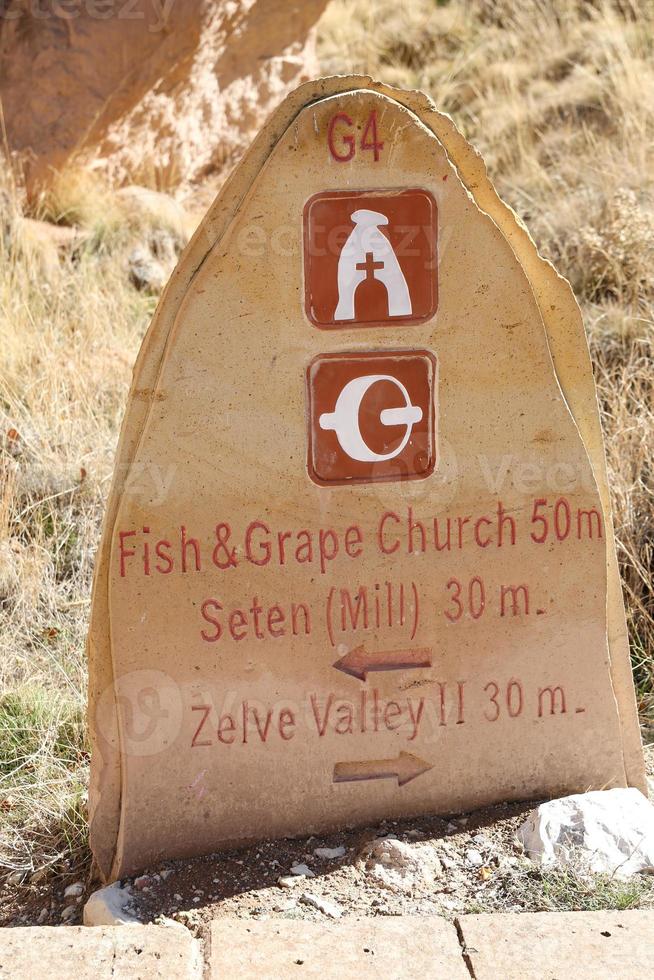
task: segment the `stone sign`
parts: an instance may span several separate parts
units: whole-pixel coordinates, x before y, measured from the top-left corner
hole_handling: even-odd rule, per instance
[[[426,98],[351,76],[305,84],[283,103],[221,192],[167,288],[136,365],[97,566],[89,644],[92,736],[91,841],[98,865],[106,879],[132,873],[163,859],[212,851],[265,837],[308,833],[385,818],[466,810],[503,800],[538,798],[611,786],[643,786],[643,769],[595,392],[580,314],[568,286],[538,254],[526,231],[497,196],[476,153]]]

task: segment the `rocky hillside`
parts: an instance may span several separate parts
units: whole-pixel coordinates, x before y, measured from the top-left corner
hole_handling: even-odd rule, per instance
[[[52,169],[87,160],[115,181],[135,181],[166,189],[193,182],[233,161],[243,150],[267,115],[292,88],[317,72],[314,26],[327,0],[190,0],[159,4],[148,0],[113,5],[118,15],[98,18],[93,5],[80,4],[67,15],[34,17],[30,4],[17,0],[4,0],[5,14],[0,23],[0,90],[8,145],[22,160],[30,185],[48,178]]]

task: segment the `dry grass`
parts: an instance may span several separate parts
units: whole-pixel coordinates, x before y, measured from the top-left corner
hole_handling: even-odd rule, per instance
[[[42,251],[13,248],[19,216],[15,205],[4,210],[0,250],[0,348],[3,354],[0,381],[0,818],[2,826],[0,859],[11,868],[32,871],[44,863],[68,861],[72,851],[84,852],[85,822],[82,815],[87,778],[84,717],[86,676],[84,649],[93,560],[133,360],[153,307],[128,285],[124,254],[100,247],[96,224],[88,224],[89,241],[53,267]]]
[[[366,71],[393,84],[426,89],[483,152],[500,192],[526,220],[540,248],[572,282],[584,309],[600,391],[635,669],[644,727],[654,727],[654,604],[652,598],[654,419],[652,399],[653,338],[654,4],[576,0],[498,0],[476,3],[411,0],[403,5],[388,0],[333,0],[321,24],[320,49],[324,72]],[[87,230],[86,240],[59,260],[20,243],[20,195],[6,174],[0,192],[0,645],[0,864],[26,878],[46,865],[65,874],[87,862],[84,813],[87,758],[84,727],[85,679],[84,646],[93,558],[132,361],[154,305],[128,283],[125,249],[133,236],[149,234],[125,216],[115,193],[73,173],[60,179],[41,216]]]
[[[545,870],[535,867],[526,859],[518,865],[500,871],[494,884],[492,899],[472,899],[463,910],[467,913],[518,911],[541,912],[623,910],[635,908],[654,909],[654,887],[646,875],[623,879],[606,874],[591,873],[581,868],[570,867]]]

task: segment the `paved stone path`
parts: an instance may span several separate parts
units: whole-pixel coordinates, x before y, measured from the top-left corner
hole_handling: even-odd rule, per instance
[[[346,918],[338,922],[324,923],[287,920],[215,920],[205,949],[181,926],[72,927],[7,929],[0,932],[0,980],[19,980],[43,977],[52,980],[198,980],[220,980],[224,977],[258,980],[286,980],[293,977],[347,980],[416,980],[569,980],[592,980],[606,976],[613,980],[650,980],[654,958],[654,911],[500,914],[462,916],[452,924],[439,917]]]

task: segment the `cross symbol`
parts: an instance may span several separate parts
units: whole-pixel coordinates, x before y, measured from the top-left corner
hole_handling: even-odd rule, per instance
[[[372,252],[367,252],[366,255],[365,262],[356,264],[356,270],[366,271],[366,280],[374,279],[374,271],[378,269],[384,269],[384,261],[375,262],[374,257]]]

